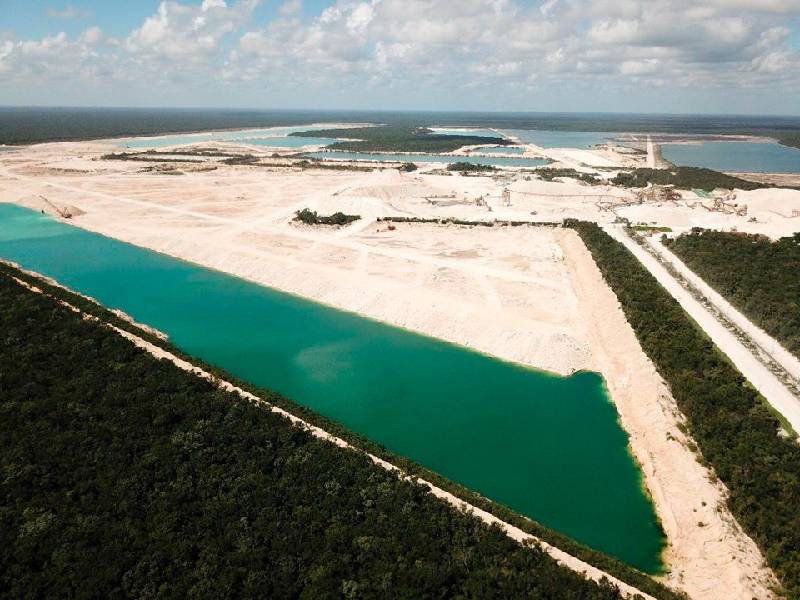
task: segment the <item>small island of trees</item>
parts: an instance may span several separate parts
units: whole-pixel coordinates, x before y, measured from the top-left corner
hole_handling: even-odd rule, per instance
[[[350,215],[340,212],[336,212],[328,216],[319,215],[318,213],[307,208],[296,212],[294,220],[309,225],[345,226],[360,219],[360,215]]]

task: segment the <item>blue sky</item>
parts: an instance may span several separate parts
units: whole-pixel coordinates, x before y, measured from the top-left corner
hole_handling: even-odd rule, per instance
[[[18,0],[0,0],[3,13],[0,29],[11,30],[26,39],[35,39],[65,31],[71,35],[76,35],[89,26],[98,26],[109,35],[123,37],[132,30],[140,26],[145,18],[155,13],[162,0],[126,0],[110,2],[106,0],[78,0],[70,2]],[[253,26],[263,25],[275,16],[282,3],[266,1],[259,4],[253,12]],[[307,18],[316,15],[333,3],[329,0],[307,0],[302,3],[301,13]],[[65,16],[69,12],[75,12],[74,16]],[[186,3],[201,5],[200,1]],[[65,14],[61,18],[53,13]]]
[[[800,114],[800,0],[327,0],[197,0],[108,2],[99,0],[47,1],[0,0],[0,104],[66,105],[216,106],[282,108],[466,109],[475,110],[690,112]]]
[[[108,35],[122,38],[141,25],[145,18],[155,13],[162,0],[145,0],[110,2],[101,0],[89,0],[68,2],[17,0],[0,0],[3,16],[0,22],[0,30],[11,32],[24,39],[35,39],[57,34],[62,31],[73,36],[79,35],[82,31],[91,26],[98,26]],[[280,6],[280,2],[261,2],[253,12],[253,26],[264,24],[275,17]],[[306,18],[317,14],[331,4],[330,0],[306,0],[302,5],[302,13]],[[187,2],[199,6],[202,2]]]

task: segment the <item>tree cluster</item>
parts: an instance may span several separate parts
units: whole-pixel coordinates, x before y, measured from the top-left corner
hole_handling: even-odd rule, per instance
[[[680,189],[698,189],[710,192],[717,188],[730,189],[752,190],[770,186],[766,184],[752,182],[716,171],[710,169],[694,167],[676,167],[669,169],[661,169],[639,168],[629,172],[620,172],[611,182],[616,185],[632,188],[643,188],[649,184],[666,185],[672,185]]]
[[[467,173],[471,173],[492,172],[497,171],[496,167],[490,165],[476,164],[468,162],[459,161],[459,162],[452,163],[447,166],[447,170],[452,172]]]
[[[296,216],[293,220],[301,222],[307,225],[320,225],[343,226],[351,223],[360,219],[360,215],[350,215],[340,212],[336,212],[328,216],[318,215],[318,213],[307,208],[296,212]]]
[[[582,173],[573,168],[554,168],[540,168],[535,171],[540,178],[545,181],[553,181],[553,179],[562,177],[575,179],[593,185],[601,183],[600,179],[593,175],[585,173]]]

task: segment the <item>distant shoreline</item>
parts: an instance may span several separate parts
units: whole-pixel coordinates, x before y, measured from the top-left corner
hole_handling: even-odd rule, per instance
[[[381,123],[334,122],[310,123],[264,126],[202,129],[186,131],[171,131],[138,135],[116,135],[112,137],[68,138],[56,138],[39,141],[0,144],[0,151],[24,147],[38,144],[96,142],[119,142],[127,140],[159,139],[174,136],[185,136],[230,133],[262,130],[324,126],[333,129],[340,129],[373,126],[380,126]],[[613,141],[621,145],[638,143],[640,140],[625,139],[625,136],[640,136],[651,135],[658,144],[700,144],[706,142],[719,142],[772,143],[797,150],[798,147],[783,143],[779,138],[765,135],[719,134],[687,133],[683,134],[635,132],[629,131],[609,131],[604,133],[613,134]],[[446,129],[450,130],[463,129],[465,135],[479,129],[475,127],[459,127],[455,126],[447,128],[435,124],[431,129]],[[513,140],[513,136],[508,136],[503,129],[496,129],[503,136]],[[526,131],[558,131],[560,130],[530,129]],[[220,139],[220,143],[237,141]],[[574,130],[575,133],[586,133],[581,130]],[[277,135],[273,137],[288,137]],[[208,142],[217,140],[202,140]]]

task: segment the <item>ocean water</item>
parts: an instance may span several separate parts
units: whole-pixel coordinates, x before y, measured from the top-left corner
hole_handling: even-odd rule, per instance
[[[731,142],[707,141],[695,144],[662,144],[662,153],[665,159],[677,165],[703,167],[719,171],[736,172],[800,173],[800,149],[792,148],[773,143]]]
[[[642,489],[641,476],[628,450],[628,439],[609,400],[602,377],[589,372],[560,377],[496,360],[460,347],[415,334],[70,226],[37,212],[0,203],[0,256],[42,273],[167,333],[177,347],[259,386],[271,388],[373,440],[550,527],[649,572],[660,571],[663,540],[652,505]]]
[[[534,167],[548,164],[547,160],[531,158],[467,156],[434,155],[424,154],[403,154],[335,151],[336,152],[315,152],[309,153],[305,156],[326,160],[382,161],[400,162],[439,163],[451,164],[458,162],[464,162],[478,165],[519,167]]]

